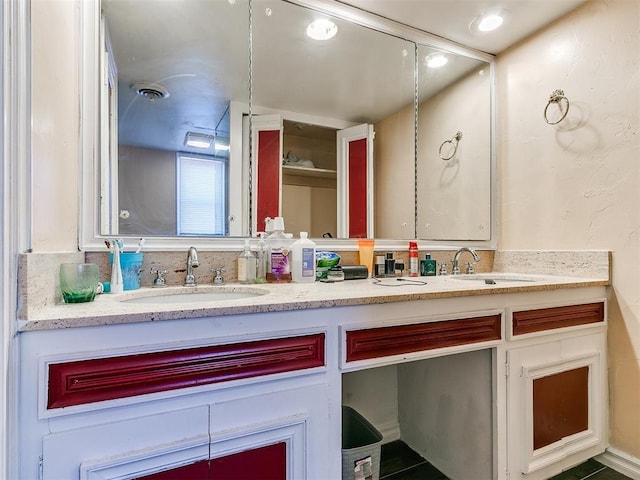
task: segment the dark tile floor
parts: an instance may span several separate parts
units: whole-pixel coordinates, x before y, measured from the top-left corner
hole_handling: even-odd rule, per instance
[[[381,452],[380,480],[451,480],[400,440],[382,445]],[[552,480],[632,480],[623,475],[610,468],[605,466],[591,459],[550,479]]]

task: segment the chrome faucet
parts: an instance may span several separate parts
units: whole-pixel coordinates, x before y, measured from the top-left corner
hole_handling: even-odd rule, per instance
[[[464,252],[468,252],[472,255],[475,262],[480,262],[480,258],[474,249],[465,247],[461,247],[455,254],[452,260],[452,275],[456,275],[460,274],[459,259],[460,255]],[[473,273],[474,271],[472,266],[469,262],[467,273]]]
[[[184,286],[196,286],[195,277],[193,273],[193,268],[200,266],[198,261],[197,250],[193,246],[189,248],[187,256],[187,264],[185,281]]]

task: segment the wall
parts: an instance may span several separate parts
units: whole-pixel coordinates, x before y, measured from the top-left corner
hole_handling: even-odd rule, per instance
[[[32,0],[31,14],[32,78],[31,100],[32,104],[32,250],[38,252],[76,251],[78,242],[79,196],[77,187],[79,176],[79,53],[77,49],[79,42],[79,15],[77,2],[67,1]]]
[[[623,0],[594,0],[498,57],[497,62],[498,119],[499,250],[608,249],[613,251],[613,286],[609,306],[610,444],[614,447],[640,459],[640,298],[639,265],[640,193],[640,139],[638,133],[640,110],[640,67],[639,2]],[[542,117],[550,92],[563,88],[571,104],[567,118],[556,126],[547,125]]]

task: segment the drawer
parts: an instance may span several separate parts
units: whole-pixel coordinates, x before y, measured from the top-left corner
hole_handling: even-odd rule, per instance
[[[512,312],[512,335],[515,336],[558,329],[562,328],[599,323],[603,323],[605,318],[605,302],[595,302],[586,304],[562,306],[547,308],[516,311]]]
[[[491,315],[414,324],[346,331],[346,362],[376,358],[442,348],[497,340],[501,340],[501,314]]]
[[[51,409],[164,391],[319,367],[325,365],[325,333],[283,338],[137,354],[48,364],[48,391],[47,408]]]

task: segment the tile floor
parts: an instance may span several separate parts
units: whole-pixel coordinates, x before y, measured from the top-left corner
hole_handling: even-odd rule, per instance
[[[399,440],[382,445],[381,453],[380,480],[451,480],[403,442]],[[586,462],[577,466],[554,477],[550,480],[630,480],[630,478],[609,468],[592,459],[591,459]]]

